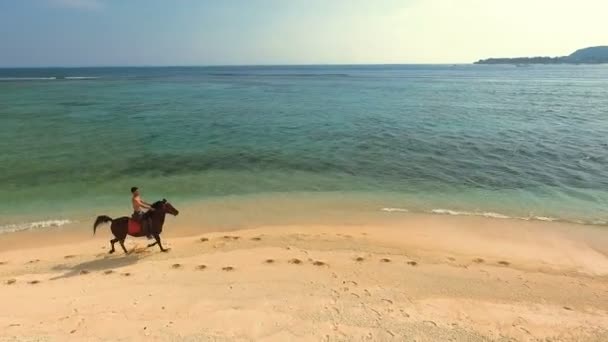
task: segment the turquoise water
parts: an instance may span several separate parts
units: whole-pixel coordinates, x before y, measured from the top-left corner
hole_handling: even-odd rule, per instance
[[[0,223],[6,230],[15,224],[77,217],[104,209],[129,213],[129,186],[140,185],[149,200],[166,197],[176,204],[233,195],[312,194],[377,199],[378,207],[426,212],[569,220],[602,224],[608,217],[608,66],[535,66],[527,69],[510,66],[449,66],[405,65],[393,66],[212,67],[163,68],[0,69]]]

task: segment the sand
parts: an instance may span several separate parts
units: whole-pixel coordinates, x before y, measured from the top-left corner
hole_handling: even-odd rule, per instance
[[[450,217],[407,214],[389,222],[354,224],[312,224],[259,226],[234,231],[190,230],[166,230],[164,241],[170,252],[162,253],[155,247],[146,249],[146,239],[127,239],[130,256],[119,252],[108,256],[110,231],[102,227],[94,238],[88,227],[78,232],[54,231],[0,235],[0,341],[379,341],[608,341],[608,229],[601,227],[467,217]]]

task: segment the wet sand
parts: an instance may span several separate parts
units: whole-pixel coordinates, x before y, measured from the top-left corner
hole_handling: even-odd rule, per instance
[[[569,341],[608,341],[608,230],[602,227],[468,217],[406,214],[384,221],[341,224],[310,223],[261,226],[235,230],[197,229],[195,222],[181,222],[179,228],[166,230],[164,241],[170,252],[162,254],[157,247],[146,248],[146,239],[126,239],[130,254],[108,254],[110,231],[103,226],[93,238],[89,229],[0,234],[0,341],[42,340],[59,341],[183,340],[188,341]]]

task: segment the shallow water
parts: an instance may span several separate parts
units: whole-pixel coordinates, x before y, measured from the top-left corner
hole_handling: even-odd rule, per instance
[[[223,197],[238,199],[239,195],[276,194],[299,196],[304,193],[378,200],[373,210],[392,209],[387,215],[406,210],[441,213],[568,220],[602,224],[608,217],[608,66],[535,66],[527,69],[508,66],[408,66],[350,66],[159,68],[10,69],[0,69],[0,224],[6,231],[10,225],[52,220],[71,220],[99,210],[129,213],[129,187],[139,185],[148,201],[164,197],[176,204]]]

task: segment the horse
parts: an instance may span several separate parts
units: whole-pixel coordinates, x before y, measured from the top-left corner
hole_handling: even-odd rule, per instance
[[[167,213],[177,217],[179,211],[172,206],[165,198],[152,204],[153,210],[147,211],[142,219],[142,223],[148,221],[148,228],[147,232],[142,229],[129,229],[132,228],[139,228],[140,224],[135,222],[129,217],[126,216],[113,219],[105,215],[98,216],[95,221],[93,227],[94,235],[98,226],[104,223],[111,222],[111,231],[115,238],[110,241],[111,247],[110,254],[115,252],[114,244],[119,242],[125,254],[129,254],[124,245],[124,241],[127,235],[135,237],[153,236],[156,241],[148,245],[148,247],[159,246],[162,252],[167,252],[168,249],[163,248],[160,237],[165,219]]]

